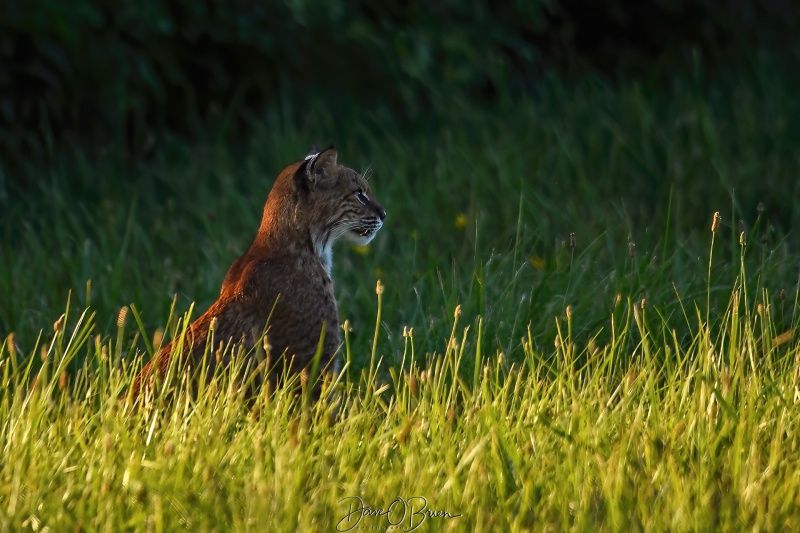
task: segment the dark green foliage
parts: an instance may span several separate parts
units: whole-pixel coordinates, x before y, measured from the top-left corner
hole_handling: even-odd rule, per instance
[[[763,47],[778,48],[797,42],[800,8],[796,2],[763,0],[746,1],[736,0],[664,0],[652,1],[612,0],[558,0],[553,16],[548,19],[546,38],[547,55],[560,62],[562,67],[580,68],[589,65],[608,73],[625,73],[658,77],[669,81],[675,65],[689,52],[701,54],[710,65],[729,60],[741,61],[743,52]]]
[[[422,127],[410,130],[398,119],[352,107],[347,120],[337,119],[320,104],[310,104],[304,121],[288,121],[281,106],[266,114],[248,143],[235,149],[221,142],[158,142],[153,160],[130,165],[112,153],[96,159],[79,150],[45,170],[34,164],[21,175],[37,184],[22,190],[0,183],[0,336],[13,331],[24,348],[34,343],[39,330],[56,320],[71,289],[77,310],[89,304],[98,314],[99,331],[109,332],[121,306],[136,304],[149,331],[164,326],[175,294],[180,315],[194,302],[199,313],[215,300],[227,268],[251,244],[273,179],[286,165],[304,156],[313,139],[335,140],[344,162],[359,170],[370,166],[375,194],[389,213],[386,227],[368,251],[336,246],[334,268],[342,319],[350,320],[357,365],[363,365],[373,335],[375,283],[378,278],[385,284],[382,339],[388,354],[401,348],[403,326],[414,327],[421,358],[448,330],[457,304],[470,324],[483,317],[483,348],[517,358],[529,329],[537,346],[552,346],[558,318],[572,305],[574,337],[584,343],[599,334],[598,344],[608,340],[610,317],[643,298],[669,318],[667,323],[682,340],[694,334],[681,309],[711,306],[711,326],[725,311],[742,263],[753,277],[747,288],[749,301],[783,290],[792,295],[797,283],[798,250],[792,232],[800,220],[800,173],[795,148],[800,132],[790,118],[800,113],[793,91],[797,76],[781,61],[762,59],[754,70],[735,70],[712,81],[681,74],[668,91],[645,90],[637,83],[612,84],[592,79],[568,85],[553,79],[541,84],[536,97],[480,108],[453,103],[439,108]],[[717,210],[724,219],[715,241],[713,270],[708,278],[711,216]],[[786,328],[790,315],[774,317],[776,328]],[[746,232],[747,247],[739,246],[740,219]],[[87,278],[92,280],[92,298],[85,298]],[[576,233],[576,248],[570,248],[570,233]],[[618,293],[623,304],[613,307]]]
[[[322,0],[299,2],[152,0],[112,2],[100,0],[4,0],[0,7],[0,137],[6,165],[20,156],[37,159],[51,155],[51,148],[66,138],[103,147],[125,143],[133,157],[150,155],[156,135],[166,130],[196,137],[210,121],[222,137],[231,138],[249,130],[252,114],[277,101],[293,107],[292,120],[312,101],[325,101],[330,108],[343,110],[354,104],[366,109],[386,109],[405,119],[422,116],[452,98],[484,103],[532,91],[547,68],[582,74],[589,67],[599,67],[606,73],[640,72],[654,61],[669,62],[697,48],[711,63],[735,50],[764,46],[782,46],[794,41],[799,9],[770,2],[681,2],[636,3],[565,0],[405,2]]]
[[[7,6],[4,18],[7,29],[0,38],[0,48],[9,66],[0,79],[0,109],[3,143],[37,145],[50,136],[61,136],[65,131],[101,145],[124,139],[135,152],[146,150],[150,133],[167,129],[184,133],[197,133],[197,126],[213,119],[230,127],[275,99],[301,102],[320,97],[391,105],[399,115],[429,108],[434,95],[427,87],[454,88],[474,95],[508,86],[535,62],[535,47],[523,36],[540,28],[545,0],[508,5],[493,11],[488,1],[466,4],[452,0],[432,7],[423,2],[382,4],[338,1],[292,2],[149,0],[114,4],[97,0],[36,0]]]

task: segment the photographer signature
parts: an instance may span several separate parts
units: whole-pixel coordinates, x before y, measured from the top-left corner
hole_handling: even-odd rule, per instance
[[[385,508],[369,508],[360,496],[348,496],[338,502],[348,504],[348,513],[340,519],[336,527],[337,531],[344,532],[359,528],[359,523],[366,517],[376,517],[385,519],[387,524],[385,529],[401,529],[407,531],[413,531],[420,527],[428,518],[459,518],[462,514],[452,514],[448,511],[428,509],[428,500],[422,496],[413,496],[407,499],[398,496]]]

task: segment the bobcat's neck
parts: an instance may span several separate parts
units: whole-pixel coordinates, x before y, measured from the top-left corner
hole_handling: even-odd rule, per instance
[[[266,203],[258,233],[249,250],[249,255],[272,256],[270,257],[285,256],[300,257],[305,255],[312,256],[319,261],[330,278],[332,268],[332,242],[313,230],[300,205],[300,194],[285,181],[279,180],[273,187]]]

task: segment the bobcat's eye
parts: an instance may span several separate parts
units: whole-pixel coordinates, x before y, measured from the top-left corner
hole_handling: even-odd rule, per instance
[[[359,201],[360,203],[365,204],[369,201],[369,199],[365,193],[361,190],[360,189],[355,192],[356,197]]]

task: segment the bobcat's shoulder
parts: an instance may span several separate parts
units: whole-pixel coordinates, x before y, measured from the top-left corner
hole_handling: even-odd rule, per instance
[[[217,351],[227,353],[226,362],[240,352],[230,347],[239,344],[247,354],[266,330],[267,345],[273,357],[286,355],[293,371],[299,371],[309,364],[315,355],[323,325],[325,329],[321,365],[332,364],[339,346],[338,311],[331,277],[333,244],[342,237],[361,245],[370,242],[381,228],[386,214],[381,205],[373,198],[367,181],[358,173],[337,163],[337,151],[329,149],[287,167],[277,178],[267,199],[258,233],[246,253],[233,262],[224,279],[218,299],[207,311],[189,326],[188,361],[197,367],[210,347],[212,356],[204,359],[213,367]],[[137,376],[131,392],[136,395],[146,380],[157,371],[164,372],[175,352],[169,344]],[[214,346],[205,346],[209,338],[213,338]]]

